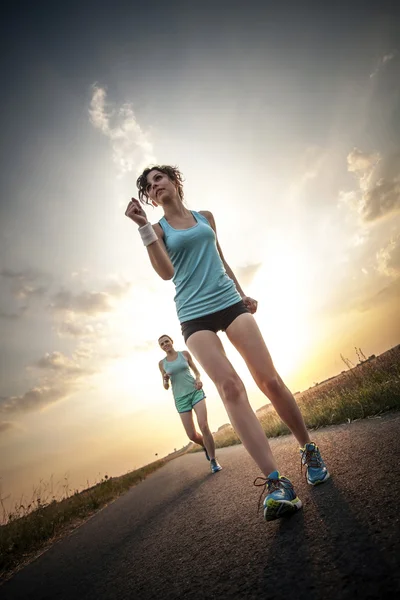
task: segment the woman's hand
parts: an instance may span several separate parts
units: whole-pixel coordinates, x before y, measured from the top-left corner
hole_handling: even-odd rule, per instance
[[[195,389],[198,390],[202,389],[203,385],[200,379],[196,379],[195,382]]]
[[[166,374],[164,374],[163,379],[164,389],[168,390],[169,388],[169,383],[170,377]]]
[[[246,296],[243,296],[242,299],[246,307],[249,311],[252,315],[253,314],[257,311],[258,303],[258,302],[250,297]]]
[[[144,226],[148,222],[146,214],[138,200],[134,198],[132,198],[128,205],[126,210],[125,215],[136,223],[140,227]]]

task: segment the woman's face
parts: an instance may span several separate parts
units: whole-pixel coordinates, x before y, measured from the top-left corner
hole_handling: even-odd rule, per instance
[[[168,336],[163,336],[159,341],[160,348],[166,352],[167,352],[173,349],[173,344],[171,340]]]
[[[147,176],[147,182],[146,191],[150,199],[153,203],[162,205],[164,200],[172,198],[177,194],[177,190],[174,184],[165,173],[153,169]]]

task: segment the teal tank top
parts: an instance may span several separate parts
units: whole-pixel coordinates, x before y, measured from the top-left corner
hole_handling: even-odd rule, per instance
[[[173,282],[176,289],[175,301],[178,318],[181,323],[220,311],[240,301],[240,296],[233,281],[227,274],[217,249],[215,233],[206,217],[195,211],[191,211],[196,223],[193,227],[185,230],[178,230],[171,227],[164,216],[159,222],[164,234],[164,243],[174,268]]]
[[[168,361],[164,357],[163,364],[165,372],[169,375],[172,387],[173,395],[176,400],[185,396],[191,393],[195,390],[195,380],[190,371],[187,361],[182,353],[178,351],[178,357],[173,361]]]

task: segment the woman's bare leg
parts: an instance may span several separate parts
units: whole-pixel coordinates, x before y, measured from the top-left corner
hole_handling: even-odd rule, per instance
[[[280,417],[293,433],[302,447],[311,441],[299,408],[292,394],[276,371],[270,355],[254,317],[248,313],[238,316],[227,329],[226,333],[229,339],[244,359],[255,381],[260,389],[270,400]]]
[[[273,471],[277,470],[277,466],[264,432],[256,416],[249,403],[244,385],[226,356],[221,342],[217,335],[210,331],[197,331],[187,339],[187,346],[216,386],[224,404],[231,422],[234,428],[246,449],[257,464],[266,477]]]
[[[206,403],[205,399],[196,403],[193,407],[197,417],[198,424],[202,434],[205,448],[206,448],[208,455],[211,460],[215,458],[215,446],[213,437],[210,429],[208,424]]]
[[[204,443],[202,435],[197,432],[194,424],[192,411],[187,411],[189,412],[179,413],[179,415],[183,424],[185,431],[190,441],[191,441],[204,447]]]

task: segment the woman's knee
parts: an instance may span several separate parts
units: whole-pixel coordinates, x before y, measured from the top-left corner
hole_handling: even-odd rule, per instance
[[[217,386],[224,402],[235,402],[240,396],[244,389],[243,383],[239,377],[235,374],[229,376],[220,382]]]
[[[189,437],[190,441],[191,441],[198,444],[202,442],[202,440],[201,436],[196,433],[196,434],[193,435]]]
[[[285,386],[282,380],[278,374],[274,374],[273,376],[265,377],[261,378],[259,382],[259,386],[264,393],[269,397],[275,397],[280,396]]]

